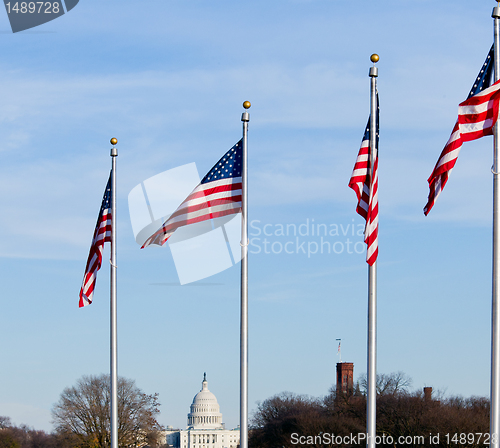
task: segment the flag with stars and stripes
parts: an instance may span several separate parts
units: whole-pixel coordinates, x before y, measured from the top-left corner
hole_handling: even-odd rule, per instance
[[[473,140],[493,133],[493,127],[498,117],[498,107],[500,92],[500,81],[491,85],[494,65],[494,47],[492,46],[469,94],[467,100],[459,105],[458,118],[451,135],[441,154],[433,171],[428,180],[429,186],[428,202],[424,208],[425,216],[429,213],[448,180],[449,175],[457,160],[463,142]]]
[[[80,293],[79,307],[83,307],[92,303],[92,298],[96,282],[97,273],[101,266],[102,262],[102,257],[103,247],[105,242],[111,242],[112,226],[112,210],[111,199],[112,195],[111,188],[111,173],[109,178],[104,194],[92,242]]]
[[[376,261],[378,254],[378,151],[379,129],[379,110],[378,93],[375,101],[377,101],[375,149],[373,152],[370,147],[370,118],[369,118],[358,155],[349,183],[349,187],[353,189],[357,195],[358,201],[356,210],[366,221],[364,236],[364,240],[367,245],[367,254],[366,261],[371,266]],[[373,169],[370,168],[373,161]]]
[[[148,238],[141,248],[154,244],[163,245],[174,232],[180,227],[241,212],[242,190],[242,139],[217,162],[200,183],[153,235]]]

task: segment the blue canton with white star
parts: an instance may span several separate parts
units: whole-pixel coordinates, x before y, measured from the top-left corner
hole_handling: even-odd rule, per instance
[[[101,205],[100,216],[103,214],[104,210],[108,209],[111,210],[111,173],[104,193],[103,200]]]
[[[241,140],[231,148],[217,163],[202,180],[201,184],[207,183],[224,179],[240,177],[242,176],[242,157],[243,153],[242,148],[242,140]]]
[[[489,53],[481,69],[467,98],[468,99],[473,96],[487,88],[492,84],[493,71],[494,67],[494,45],[492,45]]]
[[[376,148],[378,148],[379,144],[379,102],[378,93],[377,91],[376,98],[376,104],[377,108],[376,119]],[[362,141],[369,141],[370,139],[370,124],[371,116],[370,114],[368,121]]]

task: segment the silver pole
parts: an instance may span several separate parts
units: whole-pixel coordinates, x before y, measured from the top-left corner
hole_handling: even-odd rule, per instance
[[[375,448],[376,424],[376,398],[377,394],[376,385],[376,353],[377,307],[377,263],[376,261],[369,267],[368,278],[369,293],[368,291],[368,330],[367,381],[367,448]],[[377,114],[376,93],[376,79],[378,75],[378,67],[372,66],[369,73],[370,82],[370,167],[373,168],[374,162],[377,156],[376,139],[376,118]],[[378,55],[371,55],[371,61],[375,63],[379,60]]]
[[[110,406],[111,432],[110,436],[111,440],[111,448],[118,448],[118,408],[117,385],[118,381],[117,366],[117,312],[116,263],[116,229],[117,225],[116,204],[116,159],[118,152],[116,147],[117,139],[113,138],[110,142],[114,145],[111,150],[112,164],[112,225],[111,248],[111,255],[110,262],[111,266],[110,277],[110,353],[111,357],[110,376],[111,389]]]
[[[491,448],[499,448],[499,442],[498,437],[500,434],[500,357],[500,315],[499,311],[500,293],[500,247],[498,238],[500,234],[500,221],[499,217],[500,205],[499,161],[500,147],[500,129],[498,121],[494,127],[493,183],[493,235],[492,310],[492,340],[491,363],[490,419],[490,440]],[[500,77],[500,25],[499,21],[500,17],[500,7],[496,6],[493,10],[492,16],[494,19],[494,80],[497,81]]]
[[[247,174],[247,145],[248,123],[250,119],[250,114],[246,111],[242,115],[241,120],[243,123],[243,156],[242,179],[242,218],[241,241],[241,307],[240,330],[240,448],[248,448],[248,218],[247,187],[248,183]],[[244,109],[249,109],[251,105],[247,100],[243,104]]]

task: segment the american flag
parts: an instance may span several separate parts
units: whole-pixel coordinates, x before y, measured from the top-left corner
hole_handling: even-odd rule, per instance
[[[96,282],[97,273],[101,266],[102,262],[102,257],[103,247],[105,242],[111,242],[112,225],[111,190],[111,173],[109,178],[104,194],[95,230],[90,250],[80,293],[79,307],[83,307],[92,303],[92,298]]]
[[[493,134],[493,127],[496,122],[498,117],[500,90],[500,81],[496,81],[491,87],[487,88],[460,104],[458,114],[459,131],[463,142],[477,139],[484,136]]]
[[[463,142],[473,140],[492,133],[492,128],[498,116],[498,103],[497,92],[500,87],[497,82],[491,86],[494,62],[494,47],[492,46],[484,63],[465,102],[461,103],[459,107],[458,118],[451,135],[441,154],[433,171],[428,180],[429,190],[428,202],[424,208],[425,216],[429,213],[448,180],[449,175],[457,160]]]
[[[375,151],[370,151],[370,117],[367,125],[355,165],[350,180],[349,185],[356,193],[358,200],[356,211],[360,215],[366,220],[364,239],[367,246],[367,254],[366,261],[371,266],[376,261],[378,254],[378,150],[379,128],[379,112],[378,93],[377,99]],[[374,158],[372,171],[370,176],[370,152]]]
[[[147,247],[152,244],[163,245],[177,228],[191,224],[211,219],[239,213],[241,209],[242,193],[242,140],[239,140],[214,166],[191,193],[162,225],[163,226],[147,239],[141,248]]]

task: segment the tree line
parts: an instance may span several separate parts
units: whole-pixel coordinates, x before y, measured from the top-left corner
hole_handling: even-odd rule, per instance
[[[52,408],[52,418],[55,432],[49,434],[43,431],[39,431],[25,425],[13,426],[9,417],[0,417],[0,448],[110,448],[110,378],[108,374],[81,377],[75,385],[64,389],[58,401]],[[118,378],[118,444],[120,448],[149,447],[160,447],[162,426],[156,420],[160,405],[157,394],[148,395],[136,386],[133,380]]]
[[[41,430],[36,430],[26,425],[16,426],[12,425],[10,417],[5,416],[0,416],[0,448],[65,448],[72,445],[67,444],[64,436],[57,434],[49,434]]]
[[[482,397],[433,397],[420,391],[410,391],[411,379],[402,372],[377,375],[377,446],[390,448],[430,448],[489,447],[489,399]],[[326,396],[318,398],[284,392],[259,403],[250,423],[249,448],[337,447],[341,448],[365,446],[367,441],[360,437],[366,433],[366,377],[362,377],[348,393],[337,392],[333,387]],[[109,393],[109,375],[83,376],[74,386],[64,389],[52,410],[54,432],[49,434],[24,425],[13,426],[9,417],[0,417],[0,448],[110,448]],[[119,448],[148,447],[160,447],[162,426],[156,420],[160,406],[157,394],[147,395],[131,380],[119,378],[118,385]]]
[[[433,397],[421,391],[410,391],[411,380],[404,374],[398,373],[377,376],[377,446],[397,448],[425,447],[434,448],[481,447],[489,446],[489,399],[482,397]],[[285,392],[276,395],[258,404],[250,425],[249,448],[334,447],[353,447],[366,446],[366,404],[366,378],[362,378],[348,394],[338,393],[333,387],[325,397],[317,398]]]

